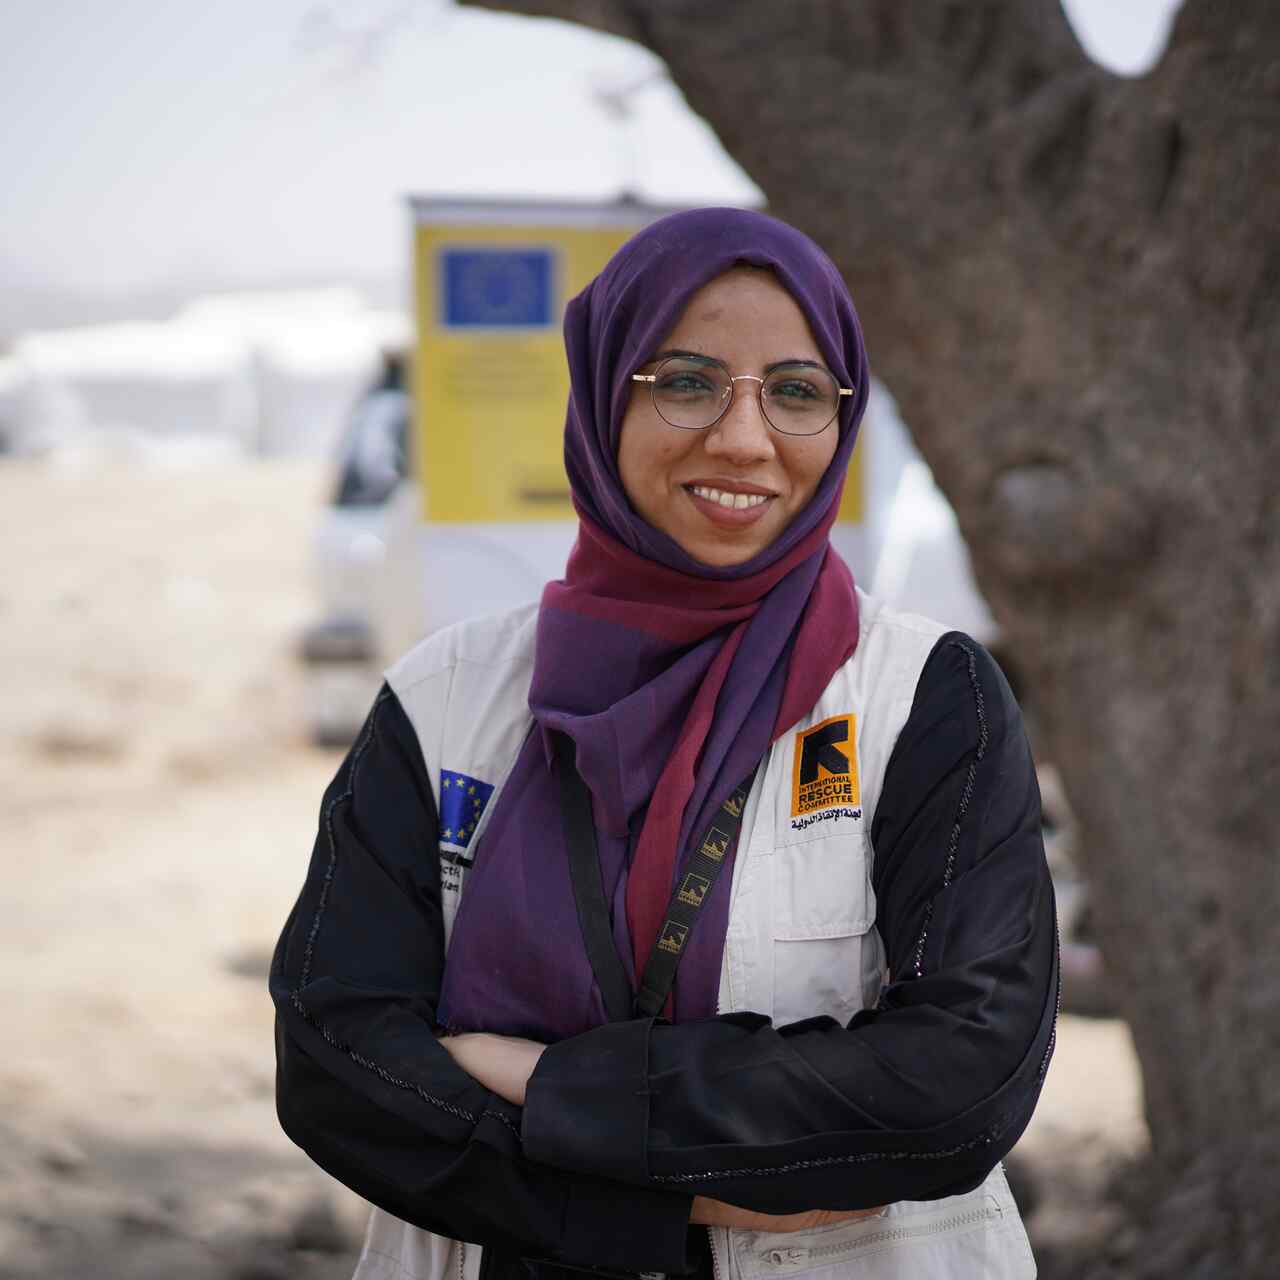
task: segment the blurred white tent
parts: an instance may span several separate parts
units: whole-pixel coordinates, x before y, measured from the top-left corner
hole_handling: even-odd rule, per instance
[[[84,443],[88,434],[125,442],[136,438],[213,437],[240,449],[250,444],[256,418],[250,364],[244,344],[220,335],[186,331],[166,324],[128,323],[29,333],[14,343],[12,358],[19,376],[12,444],[18,452],[42,452]]]
[[[402,313],[370,308],[354,289],[322,289],[213,295],[186,304],[169,322],[104,325],[29,333],[16,341],[0,382],[0,425],[13,452],[28,453],[120,447],[143,454],[186,448],[200,452],[326,455],[332,451],[352,402],[377,371],[382,350],[407,345],[410,322]]]
[[[178,312],[173,323],[187,331],[237,336],[251,347],[258,400],[257,452],[267,455],[331,455],[354,400],[377,371],[383,349],[405,349],[410,343],[410,321],[405,313],[368,308],[358,291],[345,288],[215,295],[193,301]]]

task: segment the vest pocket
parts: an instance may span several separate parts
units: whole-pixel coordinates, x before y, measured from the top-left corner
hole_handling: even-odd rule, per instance
[[[880,946],[873,928],[874,896],[870,886],[869,844],[863,832],[850,832],[779,848],[770,855],[774,969],[773,1020],[777,1026],[824,1014],[845,1023],[865,1004],[869,974],[879,983]]]

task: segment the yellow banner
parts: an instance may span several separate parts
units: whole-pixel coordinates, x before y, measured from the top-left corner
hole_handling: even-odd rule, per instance
[[[563,306],[595,276],[619,245],[639,228],[635,226],[586,227],[418,224],[415,233],[417,348],[413,374],[416,440],[424,519],[434,522],[499,522],[573,519],[562,455],[568,381],[562,334]]]

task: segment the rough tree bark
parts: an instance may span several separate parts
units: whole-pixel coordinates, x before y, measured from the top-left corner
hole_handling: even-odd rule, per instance
[[[1273,0],[1185,0],[1160,66],[1139,80],[1113,76],[1087,59],[1054,0],[464,0],[528,15],[562,17],[638,41],[663,58],[688,101],[767,194],[773,212],[813,233],[842,267],[867,326],[873,359],[959,516],[984,591],[1033,690],[1039,720],[1079,816],[1101,941],[1142,1061],[1149,1124],[1166,1183],[1143,1247],[1150,1275],[1274,1276],[1280,1263],[1280,669],[1280,183],[1280,5]]]

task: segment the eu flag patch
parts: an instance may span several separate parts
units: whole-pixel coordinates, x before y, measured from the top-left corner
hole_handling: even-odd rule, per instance
[[[462,773],[442,769],[439,802],[440,836],[441,841],[461,849],[467,848],[486,805],[494,790],[494,786]]]

